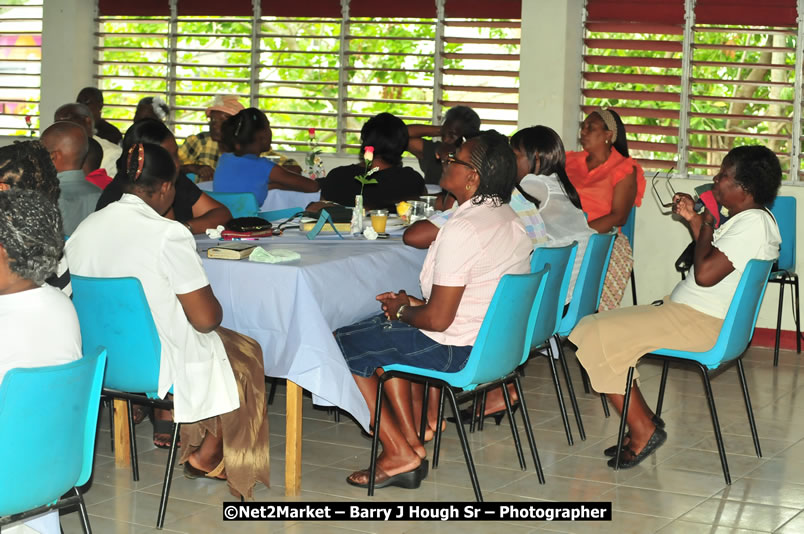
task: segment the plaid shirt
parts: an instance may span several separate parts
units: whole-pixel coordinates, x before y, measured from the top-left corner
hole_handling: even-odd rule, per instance
[[[208,165],[214,169],[216,166],[221,153],[218,143],[212,139],[210,132],[203,132],[199,134],[187,137],[179,149],[179,157],[182,165]],[[278,156],[279,160],[278,164],[283,167],[292,166],[300,166],[296,161],[272,150],[270,150],[261,154],[262,157],[273,156]]]

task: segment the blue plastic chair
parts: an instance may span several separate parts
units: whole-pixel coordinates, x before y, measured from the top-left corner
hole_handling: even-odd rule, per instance
[[[557,332],[554,337],[554,342],[558,349],[560,361],[571,400],[575,399],[575,394],[563,350],[561,338],[568,336],[582,318],[597,312],[616,234],[591,234],[575,285],[574,292],[567,311],[560,323]],[[573,405],[580,435],[584,437],[581,415],[577,407],[577,400],[574,400]],[[591,392],[585,370],[581,367],[584,388],[586,393]],[[601,400],[606,418],[610,415],[609,409],[605,395],[601,395]]]
[[[77,487],[86,484],[91,476],[101,387],[106,359],[106,351],[100,347],[78,360],[66,364],[32,368],[15,368],[6,373],[0,386],[0,455],[5,459],[0,465],[0,477],[4,482],[0,487],[0,517],[0,527],[40,514],[50,509],[79,506],[84,532],[91,532],[86,506]],[[24,429],[25,441],[20,443],[20,429]],[[72,490],[73,495],[60,499],[65,494]]]
[[[623,235],[628,238],[635,260],[635,243],[634,238],[635,226],[636,206],[633,206],[625,224],[621,227]],[[631,284],[633,305],[637,305],[637,295],[634,270],[633,267],[630,274]]]
[[[304,208],[300,207],[291,207],[282,209],[260,212],[256,215],[268,221],[277,221],[283,219],[289,219],[302,212],[304,212]]]
[[[437,421],[441,421],[443,416],[445,390],[450,400],[459,436],[477,501],[482,502],[482,495],[458,406],[458,399],[513,381],[522,406],[522,415],[540,484],[545,482],[533,436],[527,409],[516,369],[529,352],[536,319],[540,307],[549,269],[523,275],[506,275],[502,277],[492,299],[465,367],[453,374],[399,364],[386,365],[379,379],[375,415],[368,495],[373,497],[384,384],[386,380],[397,377],[441,386],[441,400]],[[519,440],[507,388],[503,388],[508,415],[515,441]],[[440,448],[440,423],[435,434],[435,452]],[[433,459],[433,467],[437,469],[437,453]],[[524,459],[520,457],[520,464],[524,465]]]
[[[660,349],[644,356],[664,360],[657,404],[656,415],[660,417],[668,370],[670,361],[696,365],[701,373],[708,402],[723,472],[726,483],[731,484],[730,476],[710,382],[709,371],[717,369],[735,359],[737,367],[756,453],[758,457],[762,456],[743,366],[742,357],[753,334],[761,303],[767,284],[773,261],[755,260],[748,261],[732,300],[719,335],[713,348],[704,352],[694,352],[666,349]],[[618,435],[618,451],[622,448],[633,377],[634,366],[628,370],[623,412]],[[615,469],[619,469],[619,454],[615,461]]]
[[[769,282],[779,284],[779,294],[774,356],[774,366],[778,366],[781,330],[781,325],[785,284],[793,286],[794,319],[796,327],[796,345],[797,353],[801,354],[801,341],[802,337],[800,322],[799,289],[798,275],[795,271],[796,267],[796,198],[787,196],[777,196],[770,209],[777,221],[782,239],[780,254],[775,267],[770,274]]]
[[[131,401],[164,409],[173,409],[172,401],[159,399],[157,394],[161,353],[161,343],[140,281],[134,277],[116,278],[95,278],[72,275],[73,302],[80,321],[83,347],[105,346],[108,351],[108,360],[104,382],[103,395],[113,398],[126,399],[127,406],[133,481],[139,480],[136,442]],[[175,423],[172,442],[169,452],[156,528],[162,528],[169,494],[180,425]]]
[[[208,191],[207,193],[210,197],[224,205],[229,209],[233,218],[246,217],[257,217],[259,209],[256,198],[253,193],[249,192],[227,193],[222,192]]]

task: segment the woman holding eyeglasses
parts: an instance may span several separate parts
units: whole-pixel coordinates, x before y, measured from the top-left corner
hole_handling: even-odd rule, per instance
[[[375,409],[378,376],[385,364],[400,363],[447,372],[456,372],[465,365],[499,280],[505,274],[528,273],[532,245],[520,220],[508,204],[516,177],[516,160],[506,138],[497,132],[486,132],[463,143],[444,170],[440,185],[456,196],[459,207],[439,232],[425,259],[420,278],[422,299],[410,296],[404,291],[383,293],[377,296],[384,314],[335,331],[336,339],[371,412]],[[386,382],[385,391],[392,409],[383,411],[379,438],[384,449],[377,461],[376,487],[397,486],[411,489],[417,488],[428,472],[425,450],[415,428],[410,381],[393,379]],[[368,486],[369,470],[361,470],[347,478],[347,483],[361,487]]]
[[[625,224],[632,208],[641,204],[646,184],[642,167],[629,155],[624,124],[616,112],[608,108],[591,112],[583,122],[580,139],[583,150],[579,152],[567,152],[566,172],[578,193],[590,227],[600,233],[605,233]],[[633,251],[627,238],[620,232],[616,238],[600,302],[600,311],[619,307],[633,266]]]
[[[622,413],[628,371],[643,355],[662,348],[695,352],[706,351],[714,346],[745,267],[751,259],[772,260],[778,257],[781,239],[777,225],[767,206],[774,200],[781,182],[781,167],[775,154],[764,146],[743,146],[731,150],[723,160],[712,190],[715,199],[729,210],[731,218],[716,229],[714,216],[708,210],[700,215],[694,211],[693,198],[683,192],[674,194],[673,211],[687,222],[695,240],[694,264],[685,280],[678,283],[669,296],[654,304],[617,309],[584,317],[568,338],[577,345],[577,357],[586,370],[596,391],[607,394],[613,405]],[[622,451],[617,451],[616,445],[605,450],[606,457],[620,455],[619,468],[629,468],[638,464],[665,442],[667,435],[662,421],[650,410],[635,382],[632,387],[627,420],[629,431]],[[607,464],[613,468],[616,461],[613,457]]]

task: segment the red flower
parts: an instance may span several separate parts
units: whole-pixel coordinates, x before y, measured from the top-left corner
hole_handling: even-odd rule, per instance
[[[31,127],[32,123],[32,118],[30,115],[26,115],[24,118],[25,122],[28,127]]]
[[[308,131],[308,133],[311,138],[314,137],[315,137],[316,132],[315,128],[309,128]]]

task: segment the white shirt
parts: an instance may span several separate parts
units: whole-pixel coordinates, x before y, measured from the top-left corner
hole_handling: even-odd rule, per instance
[[[77,316],[71,301],[58,289],[46,284],[37,288],[0,296],[0,381],[10,369],[20,367],[28,368],[63,364],[79,359],[82,354],[80,329]]]
[[[103,152],[101,164],[101,168],[105,169],[108,175],[112,177],[116,176],[117,172],[117,162],[122,153],[122,148],[118,145],[111,142],[94,134],[93,139],[99,143]]]
[[[572,204],[562,186],[556,173],[549,176],[528,174],[521,180],[520,185],[527,193],[540,201],[539,210],[546,228],[548,243],[539,246],[556,247],[565,246],[577,240],[578,244],[566,300],[567,304],[571,299],[575,284],[585,252],[589,238],[595,231],[589,227],[583,211]]]
[[[200,333],[190,324],[177,297],[209,285],[191,234],[183,224],[163,218],[137,196],[124,194],[120,200],[87,217],[67,242],[65,250],[71,274],[96,277],[136,277],[141,281],[161,342],[161,357],[158,394],[163,398],[174,383],[175,421],[192,422],[229,412],[239,407],[237,385],[222,342],[216,332]]]
[[[750,209],[737,214],[714,231],[712,245],[726,255],[735,269],[718,283],[710,287],[702,287],[695,282],[694,267],[690,269],[686,279],[677,284],[671,295],[672,301],[688,305],[701,312],[719,318],[725,317],[745,267],[750,259],[771,260],[778,258],[781,239],[776,221],[770,213],[761,209]]]

